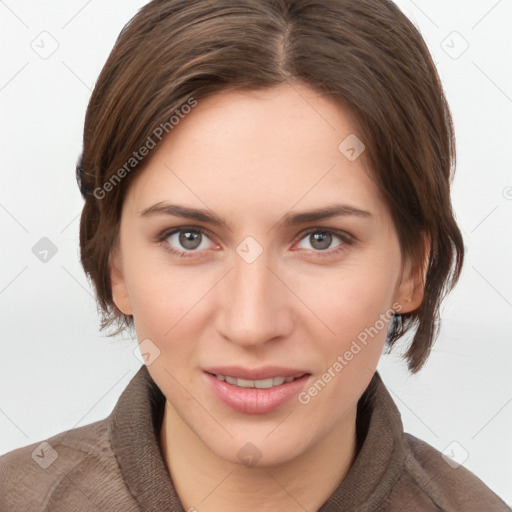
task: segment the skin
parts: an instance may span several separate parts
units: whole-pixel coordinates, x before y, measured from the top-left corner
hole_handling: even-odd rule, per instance
[[[203,368],[232,364],[254,369],[269,365],[306,369],[310,374],[306,390],[326,372],[364,329],[375,325],[380,316],[399,304],[402,313],[416,309],[422,301],[422,280],[402,257],[396,232],[385,201],[363,167],[363,156],[351,162],[337,148],[350,133],[364,140],[347,108],[303,85],[285,85],[256,92],[225,91],[200,101],[153,153],[148,166],[134,179],[123,204],[119,243],[111,259],[112,292],[116,306],[127,315],[133,315],[138,341],[149,339],[161,352],[148,366],[149,373],[167,398],[160,440],[166,463],[185,509],[209,510],[317,510],[345,477],[356,455],[355,428],[357,402],[373,376],[385,341],[385,327],[306,405],[294,399],[272,412],[258,415],[236,412],[218,400],[205,381]],[[142,216],[141,212],[161,201],[206,210],[225,220],[227,226],[217,226],[195,220],[161,214]],[[371,215],[347,215],[289,226],[278,224],[288,215],[343,203],[367,212]],[[204,228],[207,232],[194,248],[180,244],[179,233],[159,242],[155,240],[161,232],[180,226]],[[310,228],[338,230],[351,236],[352,244],[334,235],[323,245],[304,232]],[[250,264],[235,250],[250,235],[264,251]],[[251,468],[242,464],[236,453],[250,441],[261,458]],[[190,254],[186,257],[175,256],[165,249],[169,245]]]

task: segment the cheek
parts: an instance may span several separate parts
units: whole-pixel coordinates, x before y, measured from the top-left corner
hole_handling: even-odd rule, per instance
[[[387,279],[378,280],[376,276],[365,276],[367,282],[363,284],[357,279],[355,272],[352,278],[332,286],[323,295],[323,308],[319,309],[321,318],[334,334],[327,332],[323,323],[317,321],[311,332],[311,338],[315,340],[315,344],[309,348],[316,356],[311,360],[319,362],[315,367],[315,378],[299,397],[301,403],[318,410],[318,415],[325,418],[325,427],[341,420],[344,413],[353,408],[368,385],[376,369],[386,338],[388,324],[392,314],[392,283]]]
[[[173,270],[167,265],[158,262],[154,263],[146,261],[142,264],[138,264],[135,258],[131,265],[127,265],[127,281],[129,294],[133,312],[134,321],[138,337],[153,337],[160,343],[172,343],[178,334],[183,335],[184,331],[191,333],[197,323],[194,320],[196,308],[212,286],[208,280],[206,274],[199,279],[182,268]]]
[[[164,271],[160,268],[151,270],[147,265],[143,270],[132,276],[130,291],[135,329],[139,343],[148,339],[152,341],[147,345],[156,355],[147,370],[168,399],[182,410],[194,406],[189,395],[182,392],[182,387],[189,389],[193,388],[195,375],[188,370],[197,367],[197,345],[194,341],[200,339],[202,322],[197,318],[198,302],[206,292],[204,282],[192,285],[191,279],[185,279],[176,272]]]
[[[344,269],[342,275],[337,279],[326,280],[324,287],[315,294],[315,304],[319,305],[319,311],[324,311],[331,319],[352,317],[355,324],[369,320],[373,321],[377,319],[380,313],[384,313],[393,303],[394,291],[397,275],[393,268],[381,269],[362,266],[358,268]]]
[[[382,260],[367,264],[354,265],[350,268],[345,268],[336,279],[325,280],[323,288],[316,288],[316,292],[310,292],[308,302],[315,305],[315,310],[322,322],[318,321],[310,328],[318,332],[322,331],[323,335],[314,336],[322,348],[324,366],[329,367],[336,361],[338,356],[346,355],[345,360],[350,360],[347,366],[356,367],[376,365],[386,338],[388,323],[392,316],[395,284],[398,276],[399,260],[390,257],[386,262]],[[331,335],[325,330],[326,325]]]

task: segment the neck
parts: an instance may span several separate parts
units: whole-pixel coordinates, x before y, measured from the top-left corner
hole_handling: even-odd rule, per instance
[[[170,403],[166,401],[164,416],[160,433],[160,442],[164,458],[175,488],[185,510],[206,512],[222,510],[226,512],[260,512],[280,510],[298,511],[317,510],[333,493],[347,474],[356,455],[356,407],[349,411],[340,424],[319,442],[297,457],[281,464],[268,467],[248,467],[230,462],[214,454],[181,419]]]

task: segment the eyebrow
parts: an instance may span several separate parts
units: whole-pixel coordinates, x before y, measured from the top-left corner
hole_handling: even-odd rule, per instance
[[[354,216],[364,218],[369,218],[373,215],[369,212],[349,205],[341,204],[335,204],[323,208],[291,214],[287,212],[277,224],[281,226],[298,225],[337,217]],[[149,217],[162,215],[187,218],[216,226],[220,226],[227,227],[227,223],[221,218],[209,210],[190,208],[179,205],[160,202],[141,211],[141,217]]]

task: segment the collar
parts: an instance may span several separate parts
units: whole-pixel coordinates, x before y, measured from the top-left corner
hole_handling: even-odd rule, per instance
[[[178,512],[185,512],[168,473],[159,444],[159,433],[163,417],[165,397],[150,376],[146,366],[142,366],[122,393],[108,420],[108,430],[112,446],[120,467],[125,483],[143,511],[172,510]],[[335,491],[321,507],[318,512],[337,512],[358,510],[364,503],[364,510],[373,510],[381,504],[398,480],[403,470],[405,451],[403,440],[403,428],[399,412],[377,371],[358,403],[357,424],[358,454],[348,474]]]
[[[159,512],[166,510],[185,512],[173,485],[165,464],[159,443],[159,432],[163,417],[165,402],[165,397],[150,376],[145,364],[137,372],[121,395],[114,409],[108,419],[108,430],[112,447],[118,461],[123,478],[128,488],[142,510],[150,512]]]

